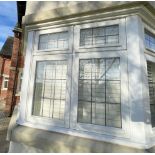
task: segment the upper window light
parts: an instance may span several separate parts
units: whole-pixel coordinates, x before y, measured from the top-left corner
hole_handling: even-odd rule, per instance
[[[55,33],[45,34],[40,35],[39,40],[39,45],[38,49],[40,50],[51,49],[64,49],[68,48],[69,37],[68,32],[59,32]]]
[[[151,50],[155,52],[155,35],[154,35],[150,32],[149,31],[145,31],[145,44],[146,48]]]
[[[119,42],[119,25],[112,25],[110,26],[105,26],[93,28],[81,29],[80,34],[80,46],[84,46],[97,45],[103,45],[114,44],[118,44]]]

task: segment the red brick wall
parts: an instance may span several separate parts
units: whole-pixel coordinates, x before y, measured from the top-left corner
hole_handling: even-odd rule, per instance
[[[4,62],[4,60],[1,56],[0,58],[0,94],[1,92],[2,82],[3,78],[2,73],[3,75]]]
[[[21,40],[21,33],[17,31],[14,31],[14,37],[13,48],[11,60],[11,67],[9,77],[10,77],[9,79],[7,95],[6,106],[5,111],[10,115],[12,114],[14,107],[19,100],[19,97],[14,96],[16,95],[16,91],[18,82],[18,70],[19,66],[23,67],[23,58],[20,52]]]
[[[9,75],[10,71],[11,59],[5,59],[4,65],[4,69],[3,74]]]
[[[11,61],[11,59],[2,58],[1,56],[0,61],[1,64],[2,62],[1,66],[1,70],[0,85],[0,100],[6,99],[7,95],[7,90],[5,90],[2,88],[3,80],[4,79],[3,74],[8,75],[9,76]]]
[[[6,100],[7,94],[7,90],[1,90],[0,99],[1,100]]]

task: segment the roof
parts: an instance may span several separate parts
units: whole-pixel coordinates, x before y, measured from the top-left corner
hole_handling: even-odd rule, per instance
[[[0,55],[4,57],[11,57],[12,53],[13,45],[13,40],[14,38],[10,36],[6,39],[6,40],[0,52]]]

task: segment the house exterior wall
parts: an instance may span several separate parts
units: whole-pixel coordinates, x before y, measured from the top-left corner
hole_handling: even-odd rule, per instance
[[[54,145],[50,146],[50,139],[62,146],[62,152],[74,152],[72,142],[68,142],[68,145],[62,144],[62,140],[65,136],[69,136],[71,138],[85,138],[82,140],[77,142],[76,147],[80,146],[87,139],[91,140],[87,144],[86,150],[79,147],[82,152],[97,152],[97,148],[101,147],[103,141],[144,149],[149,148],[155,144],[155,139],[153,138],[153,130],[150,123],[149,102],[146,62],[144,39],[144,30],[145,24],[154,29],[154,19],[148,13],[147,7],[141,7],[138,2],[134,3],[122,2],[123,5],[115,8],[113,1],[111,6],[107,1],[107,11],[104,7],[105,2],[98,3],[99,5],[94,6],[94,2],[86,2],[83,6],[87,5],[87,8],[79,9],[81,5],[80,3],[75,4],[71,7],[67,6],[63,8],[59,8],[48,11],[31,14],[34,9],[33,7],[38,5],[42,10],[46,10],[45,8],[51,2],[43,4],[45,2],[28,2],[27,5],[26,16],[22,19],[24,19],[23,23],[25,27],[25,36],[23,53],[25,54],[24,83],[22,86],[22,92],[20,102],[20,115],[18,121],[19,126],[13,129],[12,142],[12,146],[18,146],[18,143],[24,143],[28,146],[35,147],[36,149],[40,149],[40,144],[35,144],[35,142],[39,142],[39,136],[25,140],[21,138],[22,137],[26,137],[26,132],[23,132],[24,136],[20,136],[18,130],[24,131],[28,126],[30,131],[32,128],[42,129],[41,134],[45,138],[46,146],[52,150],[45,148],[41,148],[45,152],[57,152]],[[35,36],[38,31],[64,27],[72,27],[72,31],[76,37],[77,31],[73,29],[78,25],[102,22],[114,22],[122,18],[125,23],[123,28],[125,29],[123,48],[114,49],[108,51],[108,48],[103,49],[104,51],[103,55],[107,57],[111,55],[118,55],[121,57],[123,74],[121,75],[123,80],[122,86],[123,94],[122,114],[123,128],[119,129],[109,128],[105,127],[102,131],[98,130],[95,132],[91,132],[91,127],[84,130],[82,126],[75,125],[75,121],[71,122],[74,117],[74,113],[76,113],[76,109],[74,109],[74,105],[71,106],[71,112],[70,124],[68,128],[53,126],[49,123],[46,124],[45,118],[43,123],[40,118],[36,119],[30,116],[32,115],[27,113],[26,108],[31,111],[30,95],[32,98],[32,89],[33,84],[29,80],[35,75],[30,76],[30,74],[35,72],[31,71],[32,63],[33,53],[35,49],[34,44],[36,43]],[[76,42],[72,42],[73,51],[75,52],[79,50],[77,46]],[[72,90],[76,89],[77,85],[77,80],[74,80],[72,84]],[[73,71],[73,75],[77,75],[76,70],[78,59],[75,59],[75,68]],[[71,105],[76,101],[76,95],[72,93]],[[65,134],[60,138],[57,137],[57,133]],[[95,143],[93,151],[91,143]],[[49,135],[45,136],[47,131],[44,130],[48,130]],[[48,60],[49,59],[46,55],[44,59]],[[89,57],[92,57],[96,54],[93,54]],[[27,140],[32,142],[28,143],[27,144]],[[58,5],[56,2],[54,7]],[[72,56],[76,58],[76,54]],[[121,4],[121,2],[115,4]],[[127,8],[125,10],[121,8]],[[114,54],[111,52],[117,52]],[[97,143],[93,141],[99,141]]]
[[[1,89],[0,98],[1,100],[5,100],[6,102],[7,93],[7,89],[3,88],[3,85],[4,77],[9,77],[10,68],[11,62],[11,60],[6,58],[1,58],[2,67],[1,70],[1,76],[2,74],[1,79],[1,87],[0,85]]]
[[[14,33],[14,37],[13,48],[11,60],[10,69],[9,77],[10,77],[8,85],[7,97],[5,111],[9,115],[11,115],[15,105],[19,103],[20,94],[20,90],[17,90],[19,82],[19,72],[20,68],[23,68],[24,64],[24,58],[22,54],[20,48],[21,50],[21,43],[22,41],[21,36],[21,32],[19,32],[15,30]]]

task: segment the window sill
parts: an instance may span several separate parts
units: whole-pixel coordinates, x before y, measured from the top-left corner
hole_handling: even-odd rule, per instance
[[[93,147],[92,149],[92,146],[103,146],[100,148],[104,149],[105,143],[110,142],[109,145],[113,145],[117,144],[117,146],[121,145],[125,145],[123,147],[127,146],[141,148],[145,148],[144,144],[133,142],[128,139],[130,138],[123,138],[104,136],[98,136],[101,138],[95,139],[92,134],[92,136],[83,136],[82,134],[78,133],[75,131],[69,131],[67,130],[63,133],[58,130],[52,131],[48,131],[40,129],[36,127],[37,126],[33,127],[29,124],[30,125],[26,124],[24,126],[22,125],[18,125],[12,132],[11,141],[13,141],[21,143],[38,148],[38,147],[49,152],[53,151],[54,149],[54,152],[63,152],[61,147],[62,146],[66,148],[65,149],[69,150],[66,152],[72,152],[73,150],[72,151],[73,147],[75,152],[82,152],[86,149],[88,150],[85,152],[105,152],[102,150],[98,149],[98,147]],[[59,143],[61,145],[60,147],[57,147]],[[79,148],[81,149],[77,151],[76,149],[80,149]]]
[[[4,91],[8,90],[8,88],[3,88],[0,90]]]

